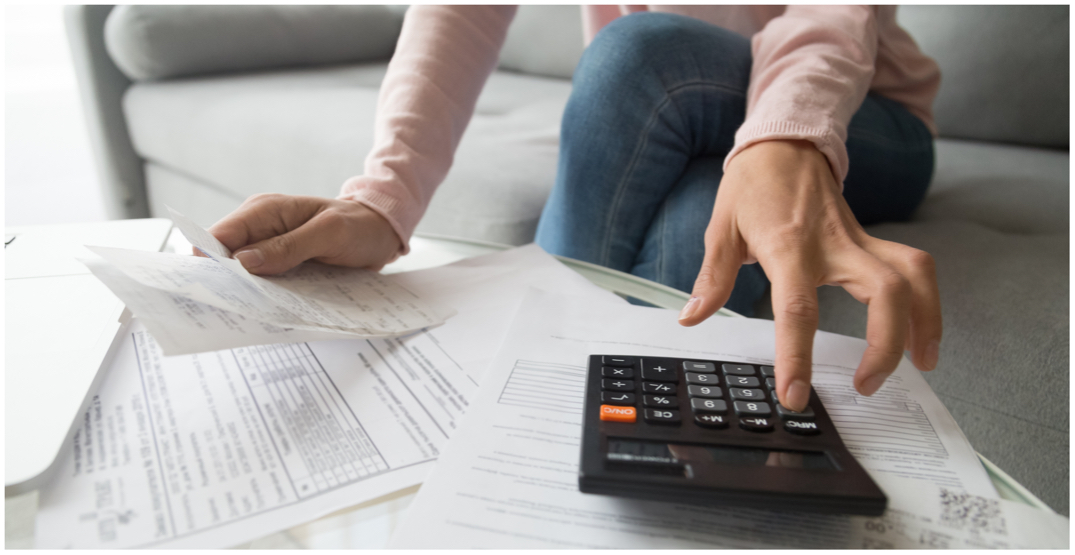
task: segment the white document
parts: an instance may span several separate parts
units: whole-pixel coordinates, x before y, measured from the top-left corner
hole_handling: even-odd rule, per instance
[[[954,421],[911,365],[905,360],[873,400],[849,391],[854,367],[866,345],[860,340],[819,332],[815,341],[815,386],[851,450],[890,497],[892,509],[881,519],[774,513],[737,509],[719,509],[582,494],[578,490],[577,479],[585,368],[589,354],[676,356],[772,363],[773,323],[760,320],[714,318],[694,328],[681,328],[673,311],[626,306],[595,306],[584,300],[534,291],[520,308],[505,342],[490,366],[478,396],[393,538],[393,547],[415,548],[540,547],[626,548],[689,547],[864,547],[870,545],[912,546],[919,531],[932,530],[925,541],[951,541],[953,546],[972,540],[974,522],[960,528],[934,530],[936,511],[947,511],[944,499],[963,496],[969,505],[999,507],[994,488]],[[1018,536],[1015,523],[1006,529],[1011,545],[1032,545],[1033,536]],[[894,534],[872,534],[881,524]],[[988,541],[1006,541],[998,531]],[[858,426],[874,428],[869,434],[859,433]]]
[[[288,341],[313,340],[341,337],[384,337],[400,335],[439,325],[453,312],[398,284],[395,278],[369,270],[345,268],[308,262],[278,276],[262,277],[249,274],[212,235],[173,211],[172,216],[177,226],[208,258],[99,247],[87,247],[104,260],[85,262],[92,272],[126,303],[154,335],[166,355],[185,354],[223,348]]]
[[[167,358],[137,319],[123,339],[124,344],[73,439],[64,446],[59,472],[41,491],[36,528],[37,548],[224,547],[241,543],[422,482],[472,400],[484,370],[501,341],[516,308],[530,285],[573,292],[600,303],[621,304],[623,299],[598,288],[533,245],[442,267],[395,275],[402,287],[422,289],[461,309],[460,315],[434,330],[394,339],[341,340],[248,347]]]

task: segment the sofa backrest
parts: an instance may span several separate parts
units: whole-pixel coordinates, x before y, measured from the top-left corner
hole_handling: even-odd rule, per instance
[[[125,5],[114,8],[106,21],[104,32],[105,43],[112,60],[127,77],[134,81],[157,80],[206,74],[382,60],[391,57],[402,24],[403,10],[371,5],[292,6],[206,5]]]
[[[936,60],[942,71],[941,87],[934,104],[935,120],[942,136],[1067,149],[1069,141],[1069,6],[992,5],[988,6],[900,6],[897,20],[915,39],[922,51]]]
[[[1068,51],[1069,8],[1065,6],[912,6],[899,7],[898,19],[924,52],[936,60],[942,70],[942,85],[934,105],[936,122],[942,136],[1060,148],[1068,147]],[[569,78],[582,52],[581,12],[578,6],[521,6],[501,54],[500,68],[551,77]]]

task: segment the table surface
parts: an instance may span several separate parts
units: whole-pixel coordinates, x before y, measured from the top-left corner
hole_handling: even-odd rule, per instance
[[[257,549],[333,548],[384,548],[418,490],[418,485],[325,516],[313,521],[261,538],[241,547]],[[384,273],[393,273],[433,267],[510,248],[505,245],[418,233],[411,241],[411,254],[383,268]],[[617,271],[575,260],[557,257],[566,265],[598,285],[622,296],[631,296],[657,306],[679,310],[690,296],[672,288]],[[33,523],[37,505],[37,492],[6,498],[6,548],[33,547]],[[1046,510],[1052,510],[996,466],[979,455],[1002,498],[1014,500]],[[178,232],[173,232],[165,251],[190,253],[190,246]],[[728,317],[742,317],[723,308],[719,314]]]

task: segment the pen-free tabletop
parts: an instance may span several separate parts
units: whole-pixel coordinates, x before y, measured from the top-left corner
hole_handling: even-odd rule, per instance
[[[385,548],[396,526],[405,516],[406,510],[419,488],[413,487],[326,516],[315,521],[264,537],[251,543],[249,548]],[[561,262],[599,286],[623,296],[630,296],[659,307],[678,310],[689,300],[689,295],[678,290],[625,273],[584,262],[557,256]],[[415,270],[437,266],[510,248],[506,245],[427,234],[417,234],[411,241],[411,253],[383,269],[387,273]],[[986,458],[978,456],[1002,498],[1017,501],[1046,510],[1052,510]],[[743,317],[738,314],[722,308],[718,315],[726,317]]]
[[[385,548],[393,531],[406,515],[406,511],[418,489],[417,485],[331,514],[311,522],[269,535],[241,547],[258,548]],[[485,242],[422,234],[412,237],[410,254],[385,268],[383,272],[392,273],[434,267],[467,258],[504,250],[511,246]],[[579,261],[561,258],[563,263],[599,286],[623,296],[631,296],[656,306],[679,310],[690,296],[680,291],[624,273]],[[7,547],[32,546],[36,493],[7,499]],[[988,460],[980,458],[1002,498],[1015,500],[1046,510],[1050,509]],[[190,246],[179,233],[173,233],[165,250],[183,253],[190,252]],[[720,316],[741,317],[733,312],[722,309]]]

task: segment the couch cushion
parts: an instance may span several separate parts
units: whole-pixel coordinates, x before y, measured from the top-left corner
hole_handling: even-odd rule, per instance
[[[132,80],[151,80],[230,71],[247,71],[319,64],[335,64],[388,59],[392,54],[402,23],[402,11],[381,6],[231,6],[128,5],[115,7],[105,23],[105,40],[108,51],[117,66]]]
[[[540,76],[570,79],[584,49],[584,42],[581,9],[579,5],[520,5],[500,53],[499,68]]]
[[[936,142],[937,166],[927,199],[914,215],[916,221],[962,221],[973,222],[994,230],[1018,234],[1068,233],[1070,208],[1069,153],[1045,149],[1010,146],[977,142],[941,139]]]
[[[345,179],[362,172],[364,158],[371,148],[377,89],[387,66],[379,64],[142,83],[135,84],[125,96],[124,106],[136,152],[158,166],[218,190],[224,198],[241,199],[262,191],[334,197]],[[521,245],[532,240],[538,216],[554,181],[560,117],[570,89],[569,81],[529,77],[497,71],[490,78],[455,157],[454,165],[435,197],[418,230]],[[225,213],[235,207],[215,211]]]
[[[942,71],[941,87],[934,105],[936,123],[942,136],[1055,147],[1067,147],[1069,140],[1069,7],[1065,5],[1049,6],[913,6],[899,7],[898,20],[910,33],[923,51],[937,61]]]

